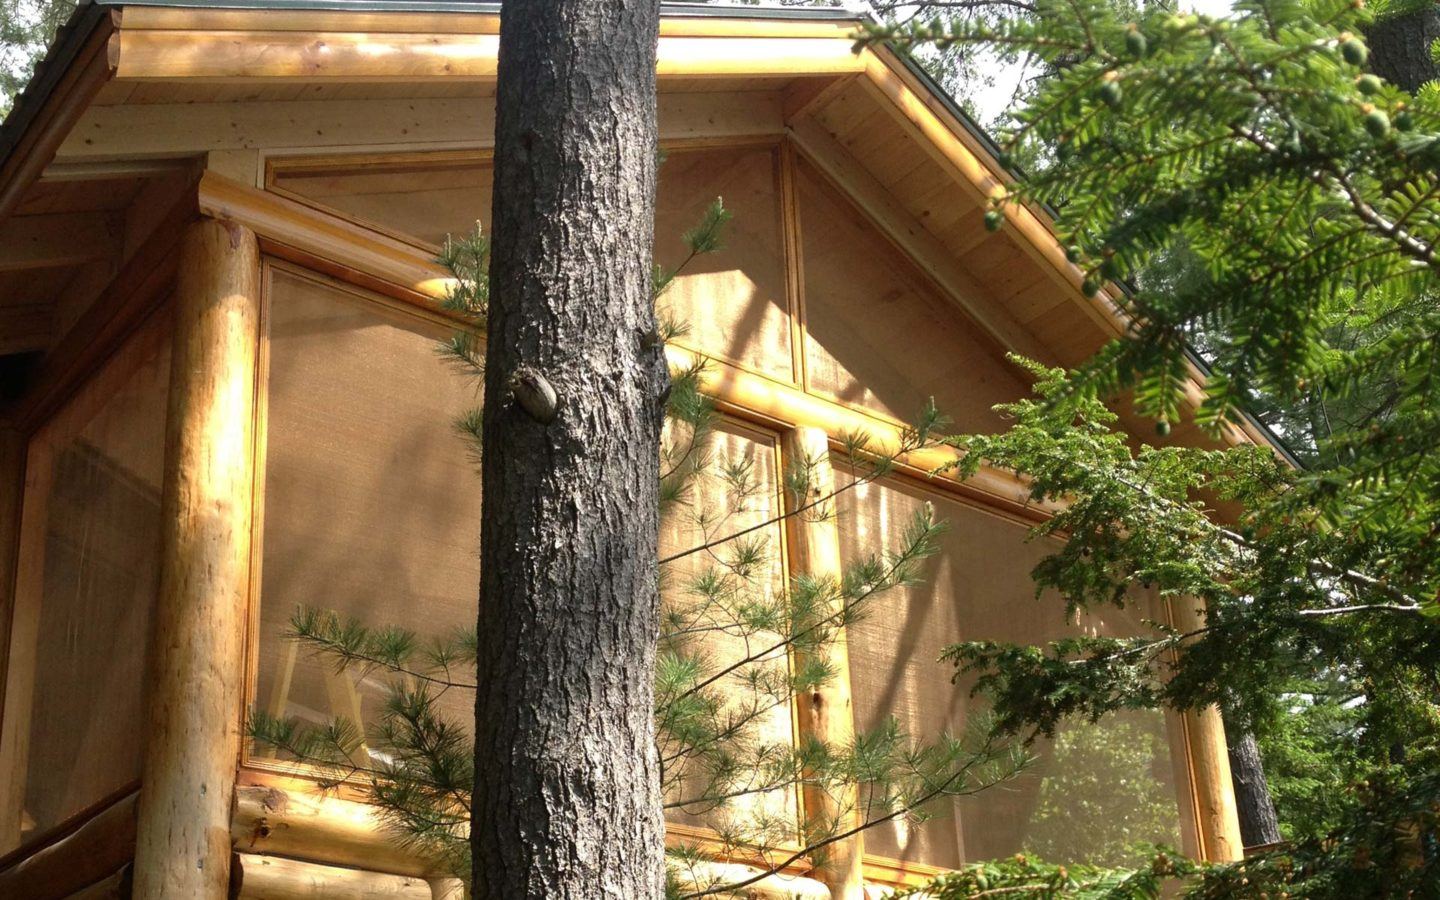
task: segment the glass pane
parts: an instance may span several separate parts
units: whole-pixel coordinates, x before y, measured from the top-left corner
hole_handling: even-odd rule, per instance
[[[696,469],[681,500],[662,506],[660,546],[661,568],[662,605],[666,619],[660,654],[703,659],[703,679],[736,667],[734,672],[715,681],[723,702],[713,721],[746,722],[725,745],[741,759],[749,759],[748,751],[770,747],[788,753],[793,741],[790,692],[773,693],[754,685],[780,683],[788,671],[788,658],[775,631],[757,626],[756,610],[783,606],[785,585],[780,513],[782,504],[775,443],[770,437],[729,422],[695,442],[687,429],[671,422],[662,443],[662,473]],[[735,825],[740,834],[763,830],[772,841],[780,838],[768,825],[775,824],[787,839],[793,839],[797,812],[794,786],[776,786],[771,774],[749,768],[719,783],[706,775],[707,756],[686,750],[696,745],[662,733],[660,752],[665,766],[669,821],[697,825]],[[733,792],[745,795],[719,805],[712,798]],[[724,539],[750,528],[757,528],[732,541]]]
[[[28,450],[19,566],[5,706],[3,757],[15,763],[0,785],[0,853],[26,843],[139,779],[144,736],[144,668],[159,574],[160,501],[169,367],[168,319],[152,323],[115,356],[32,439]]]
[[[961,308],[938,293],[920,272],[851,206],[827,185],[802,159],[797,163],[797,187],[802,247],[807,377],[811,390],[906,422],[912,421],[928,397],[933,397],[940,411],[954,420],[957,431],[998,431],[1004,424],[990,408],[1029,393],[1017,370],[968,323]]]
[[[1036,600],[1029,571],[1048,551],[1042,543],[1026,541],[1025,526],[894,479],[861,485],[841,494],[837,507],[844,560],[895,548],[899,531],[927,500],[949,527],[940,540],[941,552],[927,562],[921,585],[883,595],[849,634],[853,697],[859,730],[874,729],[894,716],[904,730],[919,740],[962,731],[967,714],[976,706],[966,683],[951,685],[952,667],[936,661],[945,646],[963,640],[980,639],[1039,644],[1075,633],[1136,634],[1146,627],[1133,613],[1113,609],[1086,616],[1079,626],[1065,625],[1063,604],[1053,595]],[[936,817],[919,825],[899,820],[865,833],[869,854],[948,867],[1025,852],[1058,862],[1137,862],[1143,841],[1179,846],[1179,806],[1163,713],[1148,712],[1108,717],[1093,725],[1075,721],[1060,730],[1053,741],[1036,743],[1039,763],[1013,780],[966,798],[942,800],[931,810]]]
[[[400,626],[428,636],[443,636],[458,628],[473,628],[478,587],[479,477],[466,445],[452,426],[456,417],[479,403],[474,385],[449,367],[435,349],[450,329],[315,280],[272,269],[269,310],[269,366],[257,707],[271,714],[325,724],[336,717],[375,723],[391,682],[383,672],[365,673],[353,668],[342,674],[283,636],[298,606],[328,609],[371,626]],[[440,709],[461,724],[473,720],[473,694],[454,691],[441,699]]]
[[[772,148],[672,152],[660,166],[656,216],[655,261],[662,266],[679,266],[689,253],[681,237],[700,221],[706,209],[718,196],[733,216],[724,232],[722,248],[689,262],[661,299],[661,309],[690,329],[680,342],[715,357],[735,362],[774,377],[793,382],[790,324],[777,176],[777,152]]]

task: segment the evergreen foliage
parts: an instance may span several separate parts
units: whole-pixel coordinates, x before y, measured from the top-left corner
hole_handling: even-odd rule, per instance
[[[1000,896],[1033,900],[1143,900],[1180,896],[1192,900],[1231,900],[1235,898],[1341,898],[1352,900],[1435,897],[1440,879],[1440,860],[1420,836],[1433,833],[1439,824],[1434,799],[1440,792],[1440,782],[1433,772],[1417,776],[1393,770],[1358,787],[1356,800],[1336,830],[1323,839],[1310,838],[1280,849],[1259,853],[1241,862],[1223,865],[1200,865],[1158,850],[1146,867],[1119,869],[1045,864],[1018,855],[1014,860],[966,866],[900,896],[953,900]]]
[[[1128,708],[1221,704],[1233,722],[1260,733],[1288,819],[1294,859],[1321,860],[1298,896],[1400,896],[1430,882],[1435,853],[1413,830],[1437,798],[1426,772],[1434,763],[1440,717],[1440,633],[1435,624],[1440,576],[1440,464],[1436,457],[1436,235],[1440,228],[1440,95],[1432,82],[1412,95],[1365,71],[1372,13],[1361,0],[1246,0],[1224,20],[1156,8],[1129,12],[1103,0],[1048,0],[988,23],[943,17],[902,26],[875,26],[865,39],[911,46],[989,46],[1036,55],[1049,67],[1003,137],[1005,155],[1032,168],[991,201],[998,212],[1019,201],[1047,203],[1096,303],[1115,303],[1135,322],[1129,334],[1068,374],[1037,369],[1038,398],[1005,407],[1017,424],[1008,434],[958,440],[972,455],[1030,477],[1035,498],[1068,504],[1041,532],[1064,538],[1063,548],[1035,570],[1038,585],[1059,588],[1071,610],[1142,603],[1146,594],[1206,600],[1210,613],[1200,628],[1155,639],[1076,639],[1038,648],[974,642],[949,648],[948,657],[995,696],[1003,729],[1047,734],[1068,716],[1097,717]],[[1196,419],[1216,431],[1255,407],[1292,442],[1309,468],[1297,471],[1259,449],[1131,448],[1103,403],[1128,394],[1164,437],[1187,409],[1185,390],[1196,363],[1191,347],[1202,349],[1212,369]],[[1205,896],[1260,896],[1259,862],[1207,877]],[[1401,816],[1345,782],[1386,787]],[[1400,874],[1364,859],[1404,860]],[[1221,526],[1213,509],[1245,510]]]
[[[835,495],[891,472],[902,457],[946,442],[945,420],[929,405],[893,448],[880,449],[863,433],[846,437],[841,455],[856,475],[828,494],[812,483],[822,460],[798,460],[783,476],[785,490],[796,498],[790,512],[771,514],[753,460],[718,451],[716,410],[699,389],[705,361],[672,372],[661,458],[662,531],[689,539],[659,559],[662,608],[655,683],[657,740],[667,812],[711,828],[717,841],[671,846],[671,896],[735,895],[753,881],[805,858],[823,864],[828,846],[858,830],[901,817],[919,821],[940,798],[972,794],[1018,774],[1031,759],[978,715],[965,733],[919,743],[892,722],[839,747],[809,738],[797,744],[767,736],[766,721],[785,712],[797,693],[815,690],[837,676],[821,651],[887,590],[914,584],[942,529],[928,506],[903,526],[893,551],[854,561],[835,579],[796,574],[787,584],[777,583],[776,553],[765,532],[789,517],[812,521],[835,516]],[[474,630],[427,638],[407,629],[348,620],[324,609],[301,608],[293,615],[288,636],[342,672],[384,679],[389,697],[371,728],[341,718],[321,725],[251,712],[250,738],[316,769],[324,786],[356,785],[378,809],[398,840],[443,861],[456,875],[469,875],[469,803],[473,780],[473,749],[466,728],[441,714],[437,702],[451,691],[474,692],[476,642]],[[456,274],[445,307],[471,322],[439,350],[472,379],[482,374],[488,243],[479,232],[446,243],[439,260]],[[690,254],[675,269],[655,269],[656,299],[691,259],[719,248],[728,215],[718,199],[685,238]],[[802,786],[829,792],[841,806],[833,821],[808,820],[799,832],[792,800]],[[718,881],[696,862],[718,857],[757,860],[761,874],[739,882]],[[478,458],[478,412],[455,423]],[[662,340],[684,334],[684,323],[661,322]]]

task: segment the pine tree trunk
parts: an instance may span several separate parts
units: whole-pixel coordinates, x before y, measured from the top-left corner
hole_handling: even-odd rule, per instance
[[[1382,19],[1371,25],[1365,32],[1369,49],[1369,67],[1375,74],[1413,93],[1424,83],[1440,76],[1440,69],[1431,58],[1430,45],[1440,37],[1440,8],[1431,5],[1418,11]]]
[[[655,641],[658,630],[657,559],[659,434],[667,372],[655,328],[650,292],[655,180],[658,0],[530,0],[503,4],[499,57],[491,298],[486,359],[476,750],[472,837],[475,898],[654,898],[663,894],[663,831],[652,715]]]
[[[1243,846],[1254,847],[1276,843],[1282,839],[1273,800],[1270,794],[1259,749],[1253,734],[1246,732],[1237,740],[1229,740],[1229,756]]]

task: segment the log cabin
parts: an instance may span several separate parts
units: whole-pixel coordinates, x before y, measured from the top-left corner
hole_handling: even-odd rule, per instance
[[[388,836],[361,797],[318,790],[307,771],[241,740],[247,709],[312,720],[374,717],[375,687],[299,654],[281,636],[296,604],[317,602],[367,622],[428,628],[473,623],[479,495],[453,488],[474,475],[448,423],[470,398],[433,351],[454,324],[440,307],[449,275],[434,262],[439,243],[489,220],[498,5],[462,0],[97,0],[80,5],[0,129],[0,754],[0,897],[155,897],[460,897],[460,882]],[[860,428],[887,442],[928,396],[966,432],[1004,427],[991,406],[1026,395],[1028,383],[1005,353],[1072,366],[1126,329],[1114,286],[1087,298],[1044,209],[1012,206],[999,233],[982,227],[986,202],[1007,180],[992,142],[914,62],[885,48],[853,52],[854,12],[674,3],[664,6],[659,49],[659,128],[665,155],[658,192],[656,258],[675,257],[680,234],[716,195],[735,215],[724,248],[681,276],[666,299],[692,326],[671,352],[677,364],[704,355],[728,453],[748,457],[779,510],[784,467]],[[1042,642],[1067,633],[1059,607],[1036,602],[1028,571],[1045,552],[1026,530],[1043,514],[1012,475],[988,470],[965,482],[920,476],[928,462],[911,459],[894,474],[847,494],[834,521],[774,524],[777,574],[826,573],[886,541],[887,524],[927,501],[951,524],[922,585],[887,595],[884,609],[845,634],[843,670],[822,698],[796,697],[781,730],[835,740],[893,717],[914,735],[934,735],[963,723],[970,701],[935,660],[941,647],[967,637]],[[1064,812],[1079,805],[1202,860],[1230,860],[1242,853],[1222,725],[1214,710],[1077,726],[1041,746],[1039,766],[1011,786],[955,801],[923,824],[897,819],[844,841],[823,867],[799,864],[749,887],[750,895],[858,898],[917,883],[957,865],[1047,846],[1082,857],[1092,850]],[[1255,422],[1238,421],[1218,441],[1274,444]],[[675,821],[671,837],[705,844],[705,824]],[[1168,441],[1217,445],[1190,424],[1177,424]],[[1201,613],[1172,603],[1155,614],[1181,626]],[[712,866],[737,880],[752,870],[732,854]],[[1153,442],[1154,427],[1127,413],[1127,429]],[[799,799],[787,807],[798,820],[825,812]],[[1118,614],[1096,628],[1142,628]],[[1123,743],[1124,771],[1103,759]],[[1197,364],[1189,389],[1198,398],[1205,374]]]

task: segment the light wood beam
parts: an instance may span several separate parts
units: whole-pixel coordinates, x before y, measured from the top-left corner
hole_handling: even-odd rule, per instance
[[[235,860],[235,880],[238,886],[236,897],[240,900],[432,900],[431,886],[425,880],[408,876],[379,873],[349,868],[343,868],[296,860],[239,853]]]
[[[335,82],[358,81],[421,82],[436,80],[486,82],[495,80],[499,34],[460,34],[409,32],[170,31],[123,29],[119,35],[117,79],[131,81],[184,80],[210,82]],[[657,72],[660,77],[691,78],[713,76],[785,77],[859,72],[863,66],[846,37],[822,38],[666,35],[658,41]]]
[[[267,252],[298,261],[325,273],[342,275],[366,287],[375,287],[392,295],[401,287],[402,298],[438,310],[450,282],[450,273],[435,262],[431,254],[413,245],[364,228],[344,219],[319,212],[295,201],[206,172],[199,182],[198,201],[201,213],[242,223],[264,239]]]
[[[907,211],[879,181],[822,126],[813,119],[802,118],[791,122],[791,136],[797,145],[898,247],[921,267],[966,313],[982,330],[1003,347],[1044,362],[1053,362],[1054,355],[1004,309],[990,298],[987,291],[959,266],[941,242]]]
[[[235,223],[202,218],[182,236],[175,293],[175,315],[162,504],[161,577],[153,623],[147,730],[136,851],[134,896],[139,900],[184,897],[196,900],[225,900],[229,887],[231,806],[240,751],[254,469],[254,420],[259,322],[259,258],[254,233]]]
[[[1222,716],[1217,706],[1181,713],[1189,757],[1194,809],[1202,858],[1211,862],[1227,862],[1243,859],[1244,850]],[[1204,626],[1205,617],[1202,600],[1174,601],[1169,602],[1172,627],[1184,634]]]
[[[805,472],[808,494],[801,496],[786,492],[792,570],[838,584],[842,574],[839,534],[832,501],[835,485],[827,433],[816,427],[798,427],[785,433],[782,450],[788,468]],[[813,660],[829,667],[837,673],[833,681],[797,695],[797,721],[801,739],[810,738],[840,750],[852,744],[855,732],[846,637],[843,626],[838,626],[830,643],[814,652],[815,660],[808,659],[797,652],[797,670]],[[831,790],[807,784],[803,790],[805,832],[826,837],[856,829],[859,825],[858,792],[853,785]],[[864,900],[863,836],[858,833],[828,846],[825,863],[814,873],[829,886],[833,900]],[[837,605],[820,613],[838,616],[843,612]]]
[[[91,107],[59,150],[56,160],[69,167],[96,161],[162,158],[219,151],[263,149],[268,152],[342,148],[469,149],[494,145],[494,101],[471,99],[429,99],[152,104]],[[665,140],[717,139],[780,135],[784,129],[780,93],[772,91],[665,93],[658,98],[660,136]]]
[[[333,31],[345,29],[397,33],[499,34],[499,15],[482,13],[385,12],[269,9],[261,10],[137,6],[126,9],[125,26],[128,30]],[[709,17],[682,18],[665,16],[660,23],[661,36],[851,38],[859,23],[859,19],[821,22]]]
[[[114,258],[118,254],[121,228],[118,216],[97,212],[35,215],[14,217],[0,223],[0,272],[42,267],[73,265],[100,259]]]
[[[237,788],[230,833],[234,848],[243,853],[275,854],[420,878],[445,875],[443,865],[411,848],[397,844],[384,827],[374,806],[318,791],[313,784],[297,781],[295,790],[248,784]]]
[[[373,874],[383,873],[387,884],[427,880],[435,900],[458,900],[453,880],[446,877],[443,865],[397,844],[378,818],[374,806],[319,791],[313,784],[296,780],[294,790],[271,786],[249,785],[238,787],[232,829],[234,845],[242,860],[287,857],[350,870],[362,869]],[[819,880],[788,871],[762,879],[747,888],[749,897],[830,900],[831,890]],[[700,886],[745,880],[760,872],[746,864],[700,861],[680,874],[681,880]],[[684,843],[695,844],[694,837]]]

